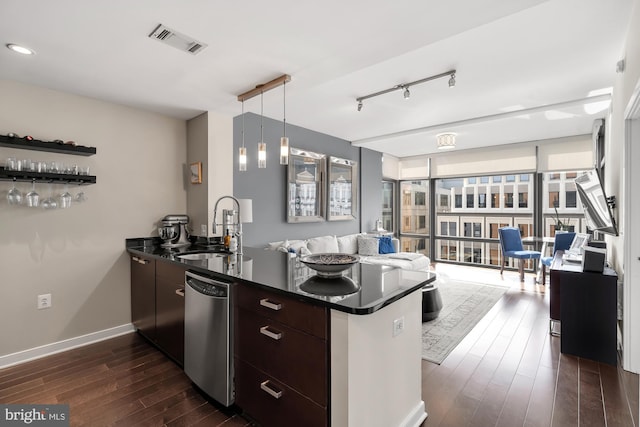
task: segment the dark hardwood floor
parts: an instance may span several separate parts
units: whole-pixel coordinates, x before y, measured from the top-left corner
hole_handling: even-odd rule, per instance
[[[213,426],[236,427],[250,425],[248,421],[224,408],[210,403],[195,390],[181,368],[136,333],[126,335],[16,366],[0,370],[0,403],[46,404],[65,403],[70,405],[70,425],[75,426],[166,426],[170,427],[187,426]]]
[[[615,367],[561,354],[559,338],[548,335],[548,298],[528,277],[524,289],[515,284],[440,366],[423,360],[422,378],[423,396],[429,416],[422,427],[502,426],[553,427],[582,426],[638,426],[638,376]],[[72,426],[140,425],[157,426],[249,426],[248,421],[224,408],[211,403],[195,390],[180,368],[136,333],[127,335],[0,370],[0,403],[69,403]],[[488,271],[494,277],[499,273]]]
[[[423,360],[422,388],[428,416],[422,427],[469,426],[477,427],[492,426],[558,427],[575,426],[638,426],[638,376],[612,366],[560,353],[560,338],[549,335],[549,303],[544,288],[535,284],[532,275],[528,275],[523,287],[506,272],[504,282],[513,283],[505,295],[439,366]]]

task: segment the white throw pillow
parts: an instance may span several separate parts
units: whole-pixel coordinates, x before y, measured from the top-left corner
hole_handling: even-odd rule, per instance
[[[351,234],[343,236],[337,238],[338,246],[340,253],[353,254],[358,254],[358,234]]]
[[[357,240],[358,242],[358,254],[365,256],[373,256],[379,254],[379,241],[377,238],[373,237],[358,236]]]
[[[288,246],[288,241],[286,240],[282,240],[284,241],[269,242],[266,249],[273,250],[278,250],[279,248]]]
[[[307,247],[312,254],[323,253],[338,253],[339,249],[337,239],[335,235],[331,236],[324,236],[312,238],[307,241]]]

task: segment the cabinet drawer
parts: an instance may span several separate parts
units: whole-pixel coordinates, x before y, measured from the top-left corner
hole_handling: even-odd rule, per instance
[[[326,308],[313,305],[299,301],[289,297],[261,289],[240,284],[236,286],[236,300],[238,306],[255,312],[275,320],[292,327],[324,339],[328,338],[328,329],[327,325],[328,319]]]
[[[236,312],[236,328],[235,355],[265,372],[322,405],[327,405],[328,383],[328,355],[327,342],[317,337],[296,330],[274,320],[245,309],[239,308]]]
[[[327,409],[317,404],[270,376],[241,360],[235,359],[235,370],[236,404],[245,412],[265,427],[299,426],[312,427],[320,427],[327,426]]]

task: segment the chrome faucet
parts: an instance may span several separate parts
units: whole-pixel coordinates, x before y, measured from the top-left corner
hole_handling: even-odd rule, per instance
[[[234,230],[234,234],[238,241],[238,246],[237,253],[241,255],[242,253],[242,224],[241,219],[240,204],[238,199],[233,196],[221,196],[216,202],[214,208],[214,214],[212,227],[214,235],[216,230],[217,225],[224,225],[222,224],[217,224],[216,221],[218,203],[222,200],[226,198],[232,199],[236,205],[237,211],[237,222],[233,222]]]

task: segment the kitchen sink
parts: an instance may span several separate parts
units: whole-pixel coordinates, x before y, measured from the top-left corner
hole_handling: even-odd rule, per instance
[[[189,253],[176,255],[176,258],[187,260],[202,260],[219,257],[223,257],[229,254],[228,253],[216,252],[206,251],[208,252],[203,252]]]

